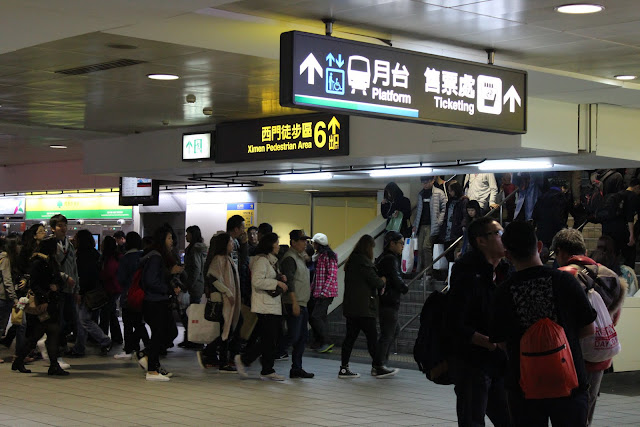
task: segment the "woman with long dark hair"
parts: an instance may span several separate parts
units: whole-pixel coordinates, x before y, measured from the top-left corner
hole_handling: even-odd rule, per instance
[[[252,290],[251,303],[251,311],[258,314],[257,332],[259,336],[259,342],[248,347],[243,355],[235,355],[235,362],[237,371],[242,377],[247,377],[246,368],[261,355],[261,378],[267,380],[284,381],[285,377],[277,374],[273,368],[276,354],[277,341],[282,315],[282,307],[281,294],[287,291],[286,278],[279,274],[277,254],[280,250],[278,234],[270,233],[262,237],[256,248],[256,255],[252,258],[250,263]]]
[[[383,217],[387,219],[388,224],[391,220],[391,219],[402,215],[402,220],[400,229],[396,230],[403,234],[404,237],[410,237],[411,233],[411,226],[410,222],[411,212],[411,204],[409,199],[405,197],[403,192],[395,182],[389,182],[384,189],[384,198],[381,205],[381,213]]]
[[[143,313],[144,319],[151,329],[150,346],[145,350],[146,355],[139,360],[140,365],[147,368],[146,379],[150,381],[169,381],[172,374],[162,367],[159,360],[160,353],[165,350],[168,339],[170,315],[169,297],[172,292],[171,279],[172,275],[181,273],[183,269],[172,254],[173,244],[173,230],[169,227],[163,226],[154,231],[153,245],[148,249],[140,260],[140,264],[143,268],[141,284],[145,292],[143,303]]]
[[[100,254],[95,248],[95,242],[92,234],[89,230],[83,229],[76,234],[77,247],[76,250],[76,258],[78,270],[80,303],[77,305],[78,319],[77,337],[73,347],[65,354],[70,357],[81,357],[85,355],[87,336],[89,335],[100,345],[102,354],[106,355],[110,349],[112,341],[93,319],[93,311],[87,308],[84,298],[87,293],[102,285],[100,281],[100,271],[99,266]]]
[[[369,353],[372,359],[372,367],[375,368],[382,365],[382,361],[376,360],[377,329],[376,322],[379,302],[378,291],[385,287],[386,277],[379,278],[373,262],[375,242],[372,236],[365,234],[357,242],[345,265],[345,290],[343,304],[343,313],[346,319],[346,335],[342,346],[341,365],[338,376],[343,379],[356,378],[361,375],[350,371],[349,362],[353,346],[361,330],[365,333]]]
[[[337,278],[338,270],[338,258],[336,253],[330,248],[327,236],[322,233],[317,233],[313,236],[312,240],[315,253],[311,258],[315,263],[315,273],[312,280],[311,286],[312,298],[309,303],[310,309],[309,323],[313,332],[314,339],[311,348],[321,353],[329,352],[333,347],[333,344],[329,342],[328,335],[328,327],[327,314],[329,305],[338,294],[338,282]]]
[[[122,291],[117,275],[120,255],[115,237],[109,236],[105,236],[102,243],[102,256],[100,262],[100,280],[104,289],[109,296],[109,302],[102,309],[100,315],[100,326],[105,334],[110,334],[112,342],[120,345],[123,341],[122,333],[117,315],[117,302]],[[103,347],[103,355],[110,350]]]
[[[64,376],[70,374],[61,368],[58,362],[58,355],[60,334],[59,311],[59,292],[64,285],[60,273],[60,268],[56,260],[57,242],[55,238],[51,238],[40,241],[38,251],[31,256],[28,270],[30,277],[29,283],[31,292],[33,292],[36,304],[42,307],[47,304],[46,309],[38,315],[27,315],[27,327],[25,344],[17,352],[17,356],[12,365],[12,370],[30,374],[31,370],[25,368],[24,363],[25,358],[30,351],[35,348],[37,342],[46,332],[47,336],[46,345],[50,361],[48,375]]]
[[[229,233],[221,233],[214,236],[211,240],[210,255],[212,252],[212,258],[208,268],[207,275],[216,279],[213,283],[213,289],[207,289],[208,295],[214,292],[218,292],[222,295],[224,320],[221,325],[220,344],[217,349],[219,353],[219,372],[224,373],[236,373],[236,368],[229,364],[229,341],[237,325],[240,315],[240,309],[241,303],[239,278],[238,271],[230,255],[234,248],[234,243]],[[217,347],[210,344],[203,353],[206,359],[201,361],[201,365],[211,364],[216,355],[206,351]]]
[[[189,294],[189,304],[196,304],[200,302],[204,291],[204,266],[207,255],[207,246],[204,244],[200,228],[196,224],[186,228],[186,240],[189,244],[185,250],[185,260],[184,265],[186,276],[184,287]],[[179,344],[179,347],[186,348],[201,348],[201,344],[191,343],[187,338],[188,320],[185,307],[182,317],[182,322],[185,329],[183,342]]]

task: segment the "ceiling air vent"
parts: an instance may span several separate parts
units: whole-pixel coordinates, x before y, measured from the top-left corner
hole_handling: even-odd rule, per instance
[[[80,75],[117,68],[127,67],[128,66],[135,65],[147,62],[147,61],[136,60],[126,59],[119,59],[117,60],[84,66],[55,71],[55,73],[63,74],[68,75]]]

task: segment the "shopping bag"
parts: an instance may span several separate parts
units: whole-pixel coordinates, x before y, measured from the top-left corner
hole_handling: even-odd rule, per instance
[[[388,223],[387,222],[386,230],[389,231],[393,231],[400,232],[403,222],[403,216],[402,212],[398,211],[397,210],[397,214],[395,217],[391,217]]]
[[[448,261],[445,256],[441,258],[434,264],[433,269],[436,270],[447,270],[448,268]],[[434,244],[433,247],[433,260],[434,260],[444,252],[445,248],[444,249],[444,244]]]
[[[405,243],[402,254],[401,269],[403,273],[409,273],[413,270],[414,262],[414,256],[413,245],[412,241],[415,239],[410,238],[406,238]]]
[[[206,304],[191,304],[186,311],[188,319],[187,338],[191,342],[203,344],[208,344],[214,341],[220,334],[220,323],[216,322],[211,322],[205,319],[205,312]]]
[[[604,302],[599,293],[591,289],[588,293],[588,298],[592,306],[597,311],[597,317],[594,323],[595,329],[595,334],[582,338],[580,342],[584,359],[590,362],[602,362],[610,359],[619,353],[621,348],[613,322]]]
[[[11,312],[11,324],[14,325],[22,325],[23,321],[23,317],[24,311],[18,308],[19,307],[14,307]]]

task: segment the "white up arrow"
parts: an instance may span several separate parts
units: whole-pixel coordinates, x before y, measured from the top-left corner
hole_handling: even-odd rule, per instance
[[[315,71],[322,77],[323,73],[323,68],[311,52],[306,58],[300,65],[300,76],[306,71],[308,71],[308,84],[313,85],[315,80]]]
[[[515,113],[515,103],[517,103],[519,107],[520,105],[521,107],[521,99],[514,86],[512,85],[509,89],[504,96],[504,99],[503,104],[506,104],[509,100],[510,102],[509,109],[511,113]]]

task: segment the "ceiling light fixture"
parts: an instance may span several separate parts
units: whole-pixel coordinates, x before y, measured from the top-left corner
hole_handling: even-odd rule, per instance
[[[395,177],[408,176],[425,175],[429,174],[433,172],[433,168],[425,167],[410,168],[394,168],[374,170],[369,173],[370,177],[374,178],[387,177]]]
[[[605,9],[604,6],[598,4],[584,3],[577,3],[573,4],[568,4],[562,5],[555,7],[555,11],[566,14],[588,14],[601,12]]]
[[[330,180],[333,178],[333,174],[326,172],[319,172],[315,173],[307,173],[280,175],[279,177],[280,181],[309,181]]]
[[[525,161],[521,160],[488,160],[478,165],[478,169],[484,171],[511,171],[509,172],[523,171],[540,170],[549,169],[553,167],[552,163],[548,161],[535,161],[529,160]]]
[[[620,80],[633,80],[637,78],[639,76],[633,75],[615,75],[614,78]]]
[[[49,147],[53,149],[66,149],[69,148],[65,145],[50,145]]]
[[[149,74],[146,76],[150,79],[155,80],[174,80],[179,79],[179,76],[172,74]]]

